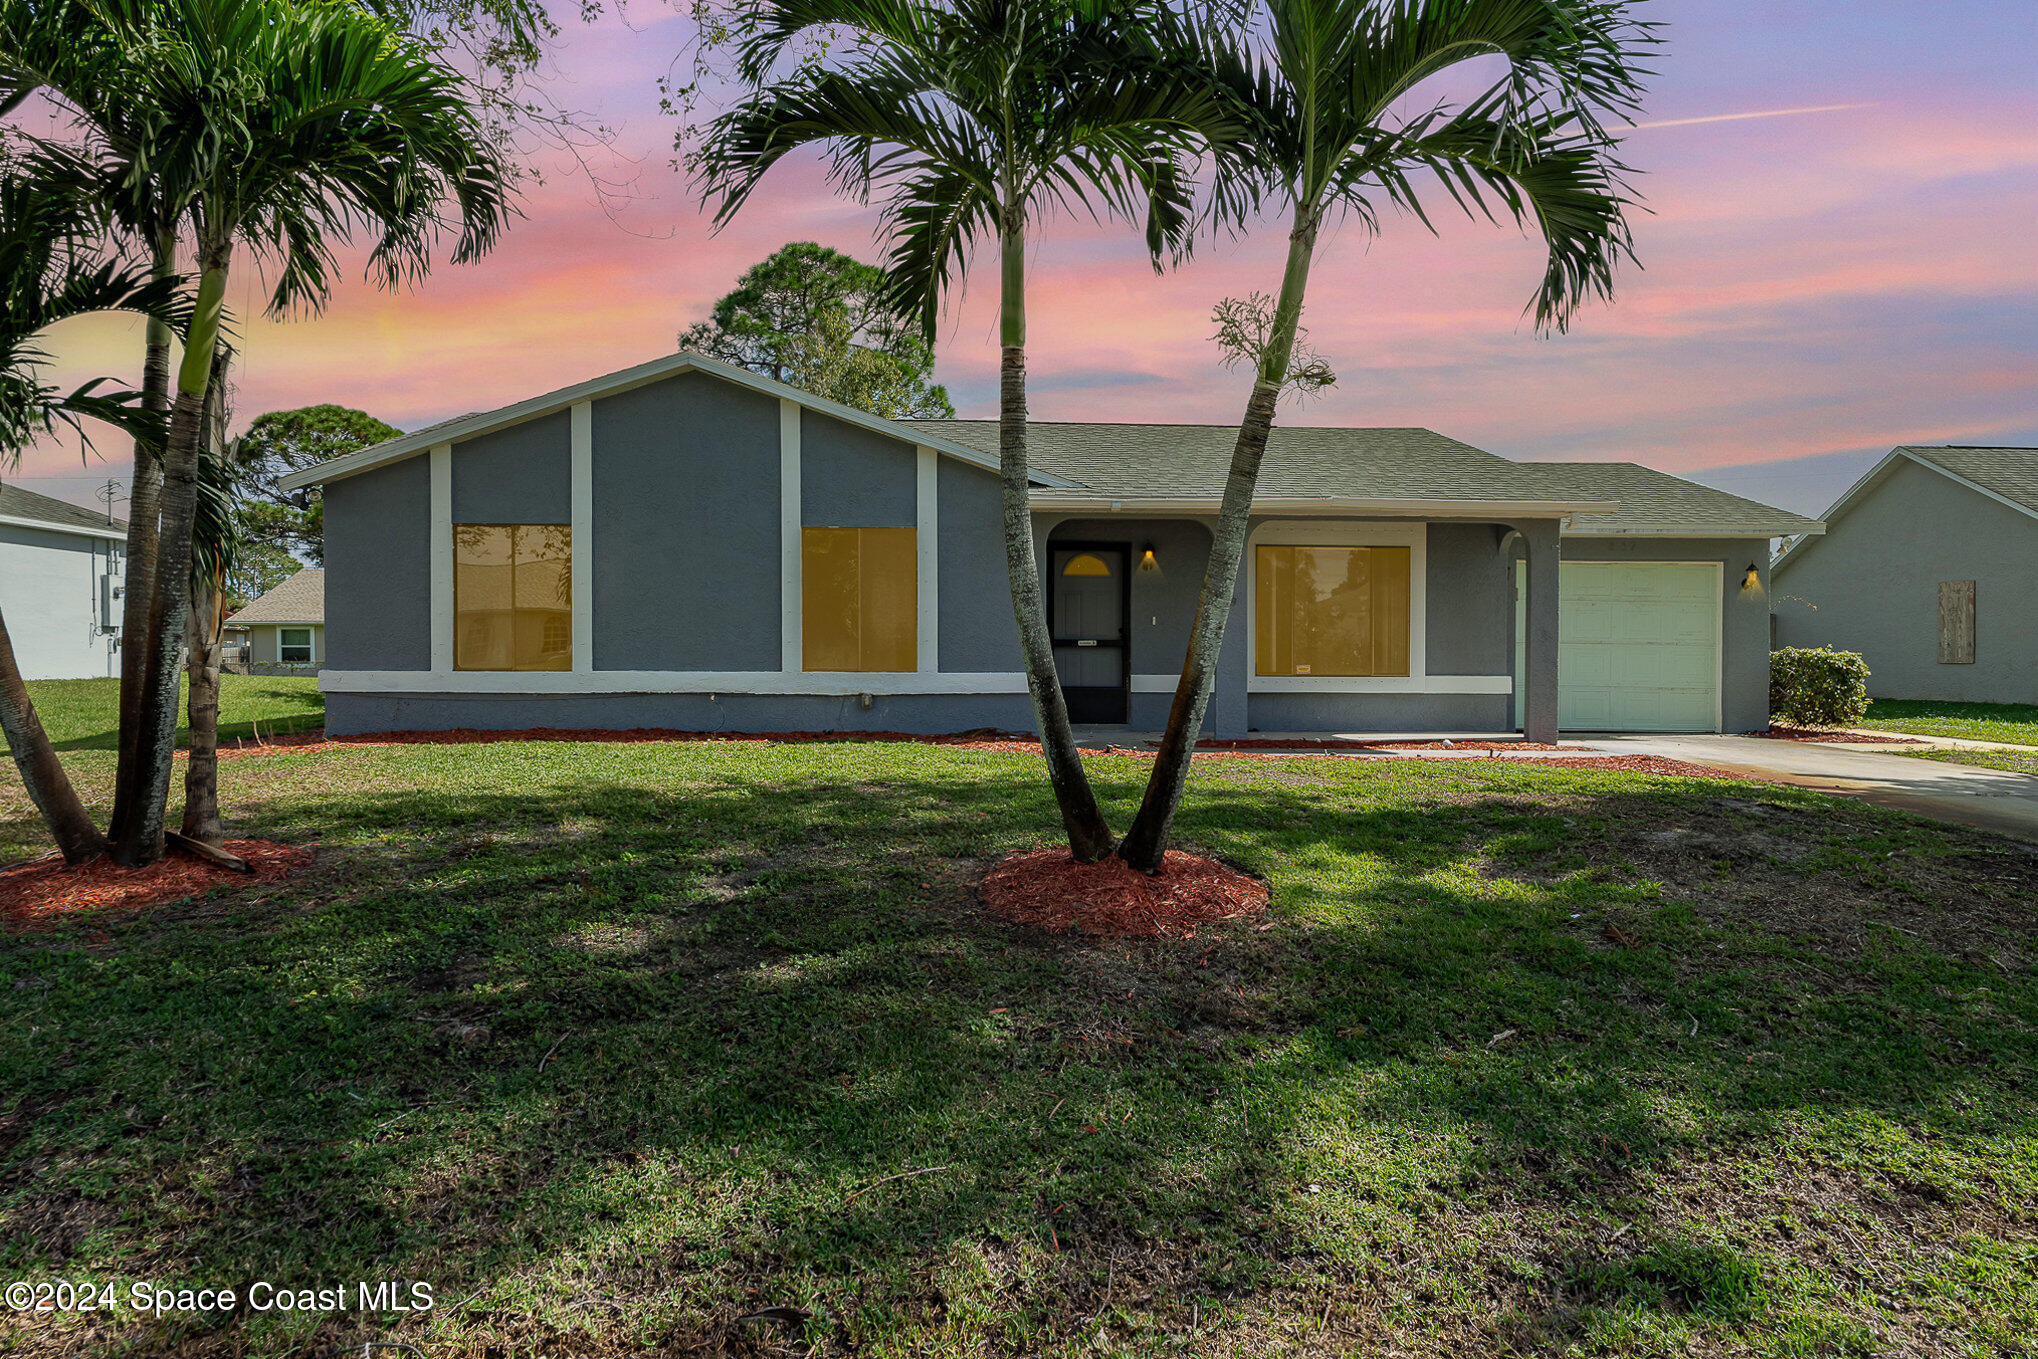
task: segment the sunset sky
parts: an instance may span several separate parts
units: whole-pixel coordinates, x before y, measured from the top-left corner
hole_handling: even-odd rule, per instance
[[[2038,7],[2019,0],[1658,0],[1647,8],[1668,25],[1647,110],[1626,148],[1651,212],[1635,222],[1643,270],[1625,273],[1615,305],[1586,309],[1567,337],[1538,338],[1521,313],[1540,272],[1540,247],[1516,231],[1436,214],[1442,237],[1392,216],[1377,241],[1347,226],[1320,253],[1305,323],[1341,379],[1327,394],[1282,412],[1285,423],[1425,425],[1512,458],[1630,459],[1679,474],[1706,473],[1740,492],[1816,511],[1875,455],[1903,442],[2038,444]],[[691,37],[687,19],[643,0],[590,26],[564,5],[549,97],[619,129],[593,167],[617,188],[605,201],[567,158],[552,152],[504,244],[478,265],[442,268],[417,290],[386,294],[354,278],[322,316],[247,323],[238,415],[326,401],[358,406],[404,428],[509,402],[665,353],[744,268],[789,239],[812,239],[873,259],[872,213],[830,193],[811,161],[775,171],[731,228],[714,236],[671,153],[672,122],[658,113],[655,81]],[[1129,227],[1052,222],[1031,261],[1034,418],[1235,421],[1248,383],[1219,365],[1207,317],[1217,299],[1277,286],[1283,231],[1273,224],[1202,246],[1191,265],[1156,278]],[[941,331],[938,372],[964,416],[995,415],[995,275],[978,276]],[[76,323],[52,336],[66,378],[138,367],[139,331],[103,320]],[[127,472],[111,439],[88,467],[74,449],[42,448],[23,465],[24,485],[85,504],[95,481]],[[232,299],[249,316],[263,292],[244,276]]]

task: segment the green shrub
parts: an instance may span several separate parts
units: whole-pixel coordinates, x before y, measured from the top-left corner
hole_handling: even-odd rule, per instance
[[[1860,653],[1834,651],[1829,648],[1792,648],[1774,650],[1770,663],[1770,710],[1773,720],[1786,725],[1817,728],[1856,725],[1866,716],[1870,703],[1865,684],[1870,672]]]

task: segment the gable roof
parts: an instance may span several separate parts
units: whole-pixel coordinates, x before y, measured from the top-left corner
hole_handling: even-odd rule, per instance
[[[107,539],[125,539],[126,523],[110,520],[107,515],[30,491],[17,485],[0,483],[0,524],[21,526]]]
[[[987,459],[982,451],[899,422],[858,410],[721,361],[683,351],[496,409],[458,416],[294,473],[278,481],[283,490],[294,490],[362,473],[427,451],[434,445],[469,439],[566,409],[580,402],[613,395],[692,371],[703,372],[768,396],[790,401],[833,418],[988,468],[997,467],[995,452]],[[1036,480],[1052,485],[1060,479],[1044,475]]]
[[[1617,501],[1619,508],[1612,513],[1584,520],[1566,532],[1572,536],[1670,536],[1771,537],[1821,533],[1823,523],[1631,462],[1554,462],[1527,465],[1546,470],[1548,477],[1573,495]]]
[[[253,624],[322,624],[324,611],[324,569],[307,568],[300,571],[229,616],[224,622],[230,626],[247,626]]]
[[[1847,489],[1822,516],[1828,524],[1836,522],[1903,465],[1918,465],[2023,514],[2038,520],[2038,448],[1944,445],[1946,446],[1898,446]],[[1785,545],[1775,564],[1779,569],[1803,548],[1805,540],[1800,538]]]

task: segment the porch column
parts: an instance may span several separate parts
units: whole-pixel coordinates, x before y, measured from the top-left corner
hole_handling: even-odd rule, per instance
[[[1546,519],[1516,525],[1525,542],[1527,591],[1523,710],[1525,740],[1553,744],[1558,738],[1559,704],[1559,658],[1560,522]]]

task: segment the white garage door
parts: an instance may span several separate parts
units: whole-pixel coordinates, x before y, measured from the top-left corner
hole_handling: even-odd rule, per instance
[[[1719,726],[1720,567],[1716,564],[1564,562],[1560,575],[1559,726],[1579,731],[1715,731]],[[1517,692],[1521,686],[1526,584],[1518,592]]]

